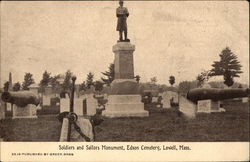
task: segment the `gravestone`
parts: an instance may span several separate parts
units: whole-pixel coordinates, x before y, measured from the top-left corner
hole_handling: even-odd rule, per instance
[[[83,99],[75,98],[74,101],[74,111],[78,116],[82,116],[83,114]]]
[[[171,91],[167,91],[162,94],[163,98],[162,102],[163,104],[163,108],[171,108],[170,100],[171,102],[171,99],[174,103],[178,103],[179,101],[178,93]]]
[[[45,86],[45,91],[42,97],[42,102],[43,100],[42,104],[43,102],[43,106],[51,106],[51,98],[55,97],[56,96],[53,92],[52,86],[50,85],[46,87]]]
[[[242,103],[247,103],[249,100],[249,98],[247,97],[243,97],[242,99]]]
[[[13,105],[13,117],[12,117],[13,119],[20,118],[37,118],[36,112],[37,110],[36,106],[32,104],[28,104],[27,106],[23,107],[19,107],[15,105]]]
[[[6,103],[6,109],[7,111],[11,111],[12,109],[12,104],[10,103]]]
[[[152,103],[157,103],[158,101],[158,97],[152,97]]]
[[[29,86],[29,91],[33,92],[34,94],[38,95],[38,91],[39,87],[37,84],[33,84]]]
[[[83,99],[79,98],[74,98],[74,113],[75,113],[80,116],[84,115],[83,114]],[[69,113],[70,109],[70,99],[66,98],[61,98],[60,101],[60,113],[66,111],[68,111]]]
[[[178,103],[179,101],[178,93],[176,92],[171,92],[171,93],[173,100],[174,103]]]
[[[104,99],[108,99],[108,94],[105,93],[103,96],[104,96]]]
[[[51,85],[47,85],[49,86],[45,87],[44,95],[46,96],[50,96],[52,97],[56,96],[53,94],[53,90]]]
[[[168,108],[166,109],[171,108],[170,101],[171,97],[169,93],[167,92],[169,91],[165,92],[162,94],[162,100],[163,108]]]
[[[60,101],[60,113],[65,111],[69,112],[70,110],[70,100],[67,98],[61,98]]]
[[[42,100],[43,106],[50,106],[51,104],[51,97],[49,96],[43,95],[42,99],[44,100]]]
[[[93,93],[92,95],[88,95],[86,99],[86,109],[87,107],[86,113],[88,116],[92,116],[92,115],[96,114],[96,110],[98,106],[98,101],[93,97]]]
[[[134,78],[134,70],[133,53],[135,49],[135,45],[133,45],[129,42],[119,42],[113,46],[113,51],[115,55],[115,61],[114,59],[115,69],[115,78],[111,84],[110,94],[108,97],[108,101],[105,110],[101,113],[105,116],[110,117],[125,117],[134,116],[143,117],[149,115],[148,111],[144,111],[144,105],[141,101],[141,97],[139,94],[139,87],[137,83]]]

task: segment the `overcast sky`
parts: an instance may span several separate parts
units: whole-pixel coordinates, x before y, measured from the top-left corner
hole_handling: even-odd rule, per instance
[[[114,55],[112,51],[112,47],[116,42],[118,38],[118,32],[115,30],[117,21],[115,11],[118,6],[118,1],[93,2],[73,1],[67,2],[63,1],[59,2],[48,1],[42,2],[7,2],[1,2],[1,85],[8,80],[8,73],[12,72],[13,82],[22,82],[25,72],[29,72],[33,74],[36,83],[39,83],[42,77],[42,73],[46,70],[50,72],[54,75],[65,72],[69,68],[77,77],[77,84],[85,80],[88,72],[93,72],[96,80],[102,76],[101,72],[106,71],[109,65],[114,59]],[[210,70],[213,61],[219,60],[219,54],[227,45],[237,55],[244,72],[236,81],[244,83],[249,83],[249,8],[248,2],[241,1],[237,2],[229,1],[216,2],[208,1],[175,1],[171,2],[163,1],[153,2],[131,1],[125,2],[124,6],[128,8],[130,15],[128,19],[128,36],[132,42],[136,47],[134,54],[134,61],[135,75],[140,75],[143,82],[149,81],[153,76],[157,77],[159,83],[169,84],[168,81],[170,75],[174,75],[177,82],[185,80],[194,80],[199,73],[203,70]]]

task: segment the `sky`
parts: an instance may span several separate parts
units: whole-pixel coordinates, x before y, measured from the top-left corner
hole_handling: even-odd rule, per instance
[[[94,79],[99,80],[103,75],[100,73],[107,70],[110,63],[114,62],[114,54],[112,51],[112,47],[118,39],[118,33],[116,30],[117,19],[115,13],[116,9],[119,5],[117,1],[67,1],[57,1],[33,2],[29,1],[17,2],[1,1],[1,54],[0,85],[2,86],[8,79],[9,72],[11,72],[13,83],[18,81],[23,82],[25,72],[29,72],[33,74],[35,82],[39,83],[42,78],[42,73],[46,70],[53,75],[64,73],[69,69],[77,76],[77,83],[82,83],[86,78],[87,73],[91,72],[95,75]],[[249,7],[248,2],[242,1],[235,2],[231,1],[151,1],[147,2],[137,1],[125,1],[124,6],[128,8],[130,15],[127,20],[128,28],[128,37],[135,46],[134,59],[134,67],[135,75],[141,75],[141,82],[148,82],[153,77],[157,77],[158,83],[163,84],[168,84],[169,76],[174,74],[177,85],[180,81],[189,80],[195,80],[196,76],[204,70],[210,70],[213,61],[219,61],[219,54],[227,46],[237,55],[242,67],[243,74],[234,80],[243,83],[249,83]]]

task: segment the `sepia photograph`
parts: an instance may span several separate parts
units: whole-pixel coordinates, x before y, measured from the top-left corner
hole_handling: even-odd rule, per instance
[[[0,143],[23,142],[87,142],[94,142],[98,145],[85,145],[84,150],[191,150],[190,146],[178,145],[161,145],[157,142],[240,142],[249,143],[249,101],[250,97],[249,80],[249,2],[245,1],[143,1],[115,0],[113,1],[1,1],[0,38]],[[158,143],[158,146],[133,146],[131,142]],[[59,150],[71,150],[74,146],[66,145],[59,145]],[[114,145],[100,145],[96,142],[107,142]],[[116,146],[117,141],[126,145]]]

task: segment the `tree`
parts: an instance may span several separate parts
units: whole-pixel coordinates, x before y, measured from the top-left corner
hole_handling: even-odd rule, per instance
[[[169,82],[172,87],[175,82],[175,77],[174,76],[170,76],[169,78]]]
[[[140,76],[138,75],[135,76],[137,82],[138,84],[140,80]]]
[[[4,91],[8,91],[9,89],[9,81],[6,81],[4,84]]]
[[[151,77],[153,78],[150,78],[151,83],[156,84],[157,80],[157,78],[155,77]]]
[[[185,94],[190,90],[196,88],[197,88],[197,81],[196,80],[194,81],[183,81],[179,83],[178,91],[181,93]]]
[[[84,80],[83,83],[80,84],[79,90],[82,91],[86,91],[87,88],[86,83]]]
[[[35,83],[33,77],[32,79],[33,75],[30,73],[25,73],[24,80],[24,82],[22,84],[22,89],[25,90],[29,90],[29,88],[28,88],[31,84]]]
[[[96,92],[97,91],[101,91],[103,89],[103,85],[104,83],[100,81],[95,81],[94,85],[95,87]]]
[[[199,86],[197,87],[201,87],[204,83],[208,81],[208,80],[211,76],[210,75],[210,71],[204,71],[199,74],[198,75],[196,78],[197,82],[198,81],[197,85]]]
[[[51,80],[51,75],[50,77],[51,73],[48,73],[46,70],[43,74],[43,76],[42,80],[41,80],[39,85],[42,91],[43,92],[44,92],[44,88],[48,86]]]
[[[21,84],[18,82],[14,84],[13,87],[13,91],[20,91],[21,87]]]
[[[218,76],[222,75],[224,78],[224,84],[225,84],[229,87],[233,85],[234,81],[233,78],[235,77],[239,77],[238,73],[239,74],[242,73],[241,68],[242,66],[238,60],[237,61],[237,56],[228,48],[230,47],[225,47],[227,48],[223,49],[220,55],[220,61],[214,61],[214,63],[212,65],[213,68],[211,70],[210,76]]]
[[[106,78],[101,77],[103,78],[101,78],[104,83],[105,84],[109,86],[114,79],[115,70],[114,69],[114,65],[112,62],[109,66],[108,71],[102,72],[103,76],[104,74]]]
[[[91,85],[94,85],[93,81],[94,75],[94,73],[93,75],[90,71],[87,76],[86,83],[87,88],[89,89]]]
[[[72,79],[73,73],[69,70],[67,70],[65,74],[65,76],[64,80],[62,84],[62,89],[64,92],[68,92],[70,94],[72,87],[72,82],[71,77]]]
[[[52,87],[53,92],[57,93],[61,93],[62,88],[58,80],[63,77],[59,74],[57,75],[56,75],[52,77],[51,76],[50,83]]]

